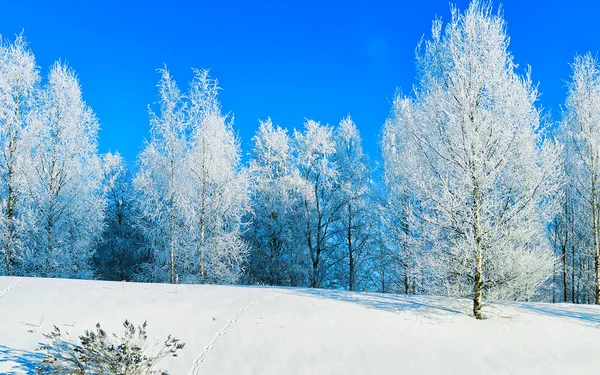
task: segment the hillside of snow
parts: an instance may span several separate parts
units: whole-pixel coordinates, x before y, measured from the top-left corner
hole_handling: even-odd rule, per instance
[[[0,277],[0,374],[32,374],[40,354],[34,350],[54,325],[74,336],[92,328],[98,322],[109,332],[122,333],[122,323],[126,318],[137,324],[147,320],[150,338],[154,342],[171,334],[186,343],[179,357],[164,360],[160,365],[172,374],[258,374],[262,375],[315,374],[598,374],[600,363],[600,306],[537,303],[491,304],[484,307],[485,320],[478,321],[469,316],[472,301],[441,297],[389,295],[306,289],[152,284],[73,280]]]

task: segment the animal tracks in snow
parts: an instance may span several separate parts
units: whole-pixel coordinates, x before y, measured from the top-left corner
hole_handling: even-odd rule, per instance
[[[18,280],[8,286],[2,290],[0,290],[0,298],[1,298],[5,295],[11,290],[17,286],[21,281],[21,279],[18,279]]]
[[[239,311],[234,317],[230,319],[227,323],[214,337],[211,341],[194,361],[193,366],[189,374],[192,375],[199,375],[199,366],[204,360],[209,351],[212,350],[219,339],[226,334],[230,327],[246,312],[252,308],[256,304],[262,301],[270,300],[284,293],[280,292],[265,297],[261,300],[254,301],[250,303]]]

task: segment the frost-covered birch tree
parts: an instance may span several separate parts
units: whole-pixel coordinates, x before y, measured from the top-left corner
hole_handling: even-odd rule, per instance
[[[303,205],[303,210],[301,211],[303,240],[310,262],[309,287],[323,287],[328,271],[341,260],[335,253],[335,245],[333,241],[336,220],[343,205],[339,195],[340,188],[337,169],[335,165],[335,141],[333,135],[333,128],[328,125],[324,125],[309,119],[305,124],[304,131],[294,131],[294,138],[297,155],[297,164],[302,181],[301,186]]]
[[[406,155],[405,178],[421,205],[417,218],[423,223],[421,235],[428,238],[432,276],[438,280],[437,289],[446,293],[473,296],[473,315],[480,320],[483,295],[496,299],[530,299],[552,274],[554,258],[544,230],[554,210],[551,198],[557,189],[556,176],[561,175],[556,158],[560,150],[547,140],[536,104],[537,92],[528,75],[520,76],[508,48],[509,42],[502,14],[494,14],[490,4],[473,1],[464,13],[452,8],[452,20],[443,28],[441,21],[433,22],[432,39],[422,44],[417,55],[419,78],[413,99],[396,98],[393,120],[402,136],[397,150],[415,152],[412,156]]]
[[[161,78],[157,86],[159,91],[159,114],[150,110],[150,139],[145,145],[138,158],[138,171],[134,180],[135,187],[138,192],[138,199],[141,218],[140,223],[146,239],[146,244],[150,260],[142,269],[139,278],[143,280],[175,283],[178,270],[177,264],[189,240],[185,226],[185,208],[187,204],[186,187],[190,182],[189,173],[185,167],[185,157],[188,147],[189,130],[185,120],[185,104],[178,86],[168,70],[166,68],[159,70]]]
[[[5,39],[0,39],[0,180],[2,196],[0,201],[2,213],[0,220],[0,251],[3,266],[0,272],[9,275],[14,272],[16,260],[21,256],[23,233],[25,229],[23,200],[23,191],[26,189],[23,160],[26,155],[24,133],[30,113],[34,107],[35,91],[39,82],[39,74],[34,57],[21,34],[12,42]]]
[[[26,274],[40,276],[90,278],[93,272],[91,262],[95,247],[95,242],[101,234],[105,202],[101,184],[102,171],[97,149],[98,120],[83,99],[78,80],[73,70],[61,63],[55,63],[50,70],[47,83],[40,94],[39,102],[27,129],[28,149],[27,204],[31,220],[28,227],[27,240],[28,254],[23,266]]]
[[[229,118],[221,113],[221,107],[217,97],[219,88],[217,81],[210,78],[207,70],[194,70],[194,77],[190,85],[188,97],[189,102],[187,116],[191,132],[189,152],[186,156],[186,166],[189,170],[191,181],[188,192],[189,209],[186,214],[187,227],[197,250],[192,264],[197,265],[195,275],[190,281],[217,283],[236,283],[241,275],[247,252],[247,246],[242,238],[243,224],[242,220],[249,207],[249,189],[246,171],[241,168],[241,154],[240,143],[233,130],[233,118]]]
[[[339,211],[337,238],[345,258],[347,267],[342,267],[347,271],[343,277],[347,282],[348,289],[354,291],[366,278],[367,274],[365,270],[368,253],[372,238],[371,229],[374,225],[373,205],[370,199],[372,191],[371,177],[368,158],[363,152],[360,134],[352,119],[348,116],[341,121],[334,134],[336,146],[335,160],[340,188],[339,199],[342,206]]]
[[[168,71],[161,69],[162,77],[158,85],[160,94],[160,114],[151,113],[151,138],[140,155],[138,172],[135,182],[146,240],[151,259],[143,269],[140,278],[155,281],[210,282],[235,283],[240,275],[245,258],[246,246],[241,238],[242,218],[248,205],[248,190],[245,173],[240,167],[240,152],[239,143],[233,132],[232,123],[223,115],[217,98],[218,88],[217,82],[211,79],[206,70],[195,70],[187,95],[182,94]]]
[[[403,127],[398,125],[411,120],[412,108],[412,101],[406,98],[402,99],[397,98],[394,104],[394,114],[384,125],[382,133],[382,151],[384,171],[383,180],[384,194],[379,205],[381,228],[381,235],[385,240],[384,248],[390,253],[388,257],[390,262],[394,263],[397,278],[406,294],[417,292],[417,283],[421,284],[421,288],[428,289],[422,284],[432,281],[419,277],[426,272],[429,257],[427,238],[423,235],[422,224],[418,214],[418,196],[410,180],[413,166],[420,163],[416,146],[410,139],[410,135]]]
[[[248,283],[264,283],[270,285],[288,285],[297,286],[306,284],[306,261],[297,247],[301,230],[297,218],[303,207],[299,189],[300,181],[290,137],[285,129],[274,127],[270,119],[261,123],[253,139],[254,144],[249,167],[251,186],[252,220],[247,235],[251,248],[248,260],[247,277]]]
[[[572,165],[570,180],[579,195],[586,204],[581,206],[583,210],[579,214],[585,218],[591,231],[593,267],[594,300],[596,304],[600,304],[600,143],[600,65],[597,59],[589,53],[577,57],[572,65],[573,72],[568,88],[568,94],[563,115],[563,127],[568,133],[567,147]]]

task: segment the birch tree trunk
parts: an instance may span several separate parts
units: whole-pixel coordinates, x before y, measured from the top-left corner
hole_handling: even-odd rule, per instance
[[[592,196],[592,204],[593,226],[594,255],[595,273],[595,303],[600,305],[600,245],[599,241],[600,231],[598,220],[599,220],[598,214],[597,189],[597,176],[594,172],[592,175],[592,188],[591,192]],[[592,168],[594,168],[594,160],[592,157]]]
[[[356,288],[356,283],[355,278],[356,274],[353,244],[352,229],[352,206],[349,202],[348,207],[348,218],[347,235],[347,239],[346,237],[347,242],[349,261],[349,290],[353,292]]]
[[[7,275],[11,275],[12,271],[14,246],[15,226],[14,220],[15,192],[14,180],[16,152],[17,130],[13,128],[9,133],[9,139],[8,150],[9,154],[8,159],[8,182],[7,207],[6,216],[8,224],[6,241],[7,263]],[[18,105],[19,101],[17,96],[16,100],[17,104],[17,109],[14,111],[18,112]]]
[[[473,302],[473,314],[476,319],[482,319],[482,315],[481,310],[482,306],[483,284],[483,252],[479,207],[479,188],[477,180],[475,176],[473,176],[473,182],[474,186],[473,193],[474,230],[476,250],[475,267],[475,274],[473,290],[474,295]]]
[[[169,217],[169,255],[170,277],[170,283],[173,284],[175,283],[175,222],[175,210],[174,187],[174,182],[175,166],[172,154],[171,156],[170,165],[170,187],[171,185],[170,194]]]
[[[200,275],[201,283],[204,284],[205,282],[205,257],[206,249],[205,236],[206,224],[205,220],[206,204],[206,180],[203,175],[201,191],[201,201],[200,234]]]
[[[562,239],[561,250],[562,248],[562,262],[563,290],[563,302],[566,303],[568,296],[568,287],[567,282],[568,278],[567,263],[567,244],[568,246],[570,228],[569,223],[569,193],[567,189],[565,196],[564,209],[565,216],[564,219],[564,235]]]

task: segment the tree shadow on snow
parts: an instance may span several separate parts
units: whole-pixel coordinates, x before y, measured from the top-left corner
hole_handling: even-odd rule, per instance
[[[545,315],[557,317],[565,317],[575,319],[585,323],[600,324],[600,310],[597,306],[589,305],[557,304],[539,303],[517,303],[514,305],[522,309]]]
[[[19,374],[34,375],[36,374],[35,369],[37,364],[41,361],[44,356],[43,354],[24,350],[11,348],[0,344],[0,363],[5,362],[12,363],[12,367],[5,375],[15,375]]]
[[[415,311],[437,314],[452,315],[470,315],[470,311],[467,304],[465,305],[464,301],[447,298],[436,298],[428,296],[422,296],[404,295],[341,291],[317,289],[298,289],[297,292],[315,297],[330,299],[351,303],[358,304],[368,308],[392,312]]]

